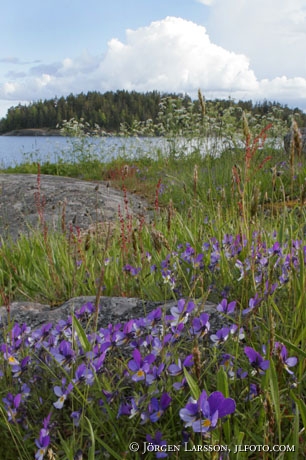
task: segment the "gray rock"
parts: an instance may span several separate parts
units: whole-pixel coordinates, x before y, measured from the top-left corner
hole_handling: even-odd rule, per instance
[[[286,153],[290,154],[290,146],[292,135],[291,130],[289,133],[284,136],[284,145]],[[305,156],[306,154],[306,127],[302,128],[299,128],[300,133],[301,131],[302,141],[302,152]]]
[[[39,214],[41,213],[49,229],[68,229],[71,224],[85,230],[93,224],[114,222],[118,219],[118,207],[124,216],[126,212],[136,217],[146,215],[147,204],[142,200],[134,195],[128,195],[126,204],[123,193],[110,187],[108,183],[102,181],[90,182],[77,179],[47,175],[41,175],[39,181],[37,175],[29,174],[0,174],[0,233],[4,238],[9,236],[16,239],[21,233],[28,234],[39,225]]]
[[[48,305],[41,304],[33,302],[13,302],[10,306],[9,318],[6,307],[0,306],[0,341],[3,341],[3,331],[8,323],[8,319],[12,323],[26,324],[34,330],[49,322],[55,325],[60,320],[64,320],[76,310],[80,308],[88,302],[95,303],[95,296],[84,296],[75,298],[69,300],[59,307],[52,308]],[[156,308],[161,306],[169,313],[171,307],[177,305],[177,301],[168,301],[162,304],[160,302],[146,301],[136,298],[110,297],[101,297],[99,305],[98,328],[106,327],[110,324],[122,323],[132,319],[143,317]],[[214,331],[223,326],[224,321],[216,310],[216,305],[210,302],[208,302],[198,308],[210,314],[211,331]]]

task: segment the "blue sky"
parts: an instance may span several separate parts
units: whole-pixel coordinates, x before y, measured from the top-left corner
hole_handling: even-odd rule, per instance
[[[195,97],[199,87],[207,99],[218,97],[259,101],[264,99],[275,100],[306,110],[306,0],[86,0],[17,0],[2,3],[0,21],[0,116],[4,116],[8,108],[19,103],[27,103],[37,100],[93,90],[102,91],[122,89],[141,91],[155,90],[187,93]]]

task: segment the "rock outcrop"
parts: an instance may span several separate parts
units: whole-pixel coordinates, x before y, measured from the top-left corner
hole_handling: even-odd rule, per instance
[[[125,197],[122,192],[114,189],[103,181],[89,182],[78,179],[47,175],[19,174],[0,174],[0,233],[3,238],[11,237],[15,240],[21,233],[29,234],[31,230],[36,228],[39,222],[40,214],[50,229],[60,229],[64,226],[68,229],[70,224],[86,230],[93,223],[102,222],[106,223],[118,220],[118,208],[120,207],[122,215],[127,211],[135,216],[147,215],[146,210],[147,203],[134,195],[127,195],[128,205],[125,201]]]
[[[0,306],[0,344],[3,339],[3,331],[9,322],[14,323],[25,324],[34,330],[47,323],[55,324],[62,320],[66,320],[69,315],[83,306],[88,303],[95,303],[95,296],[84,296],[82,297],[72,298],[60,306],[52,309],[49,305],[32,302],[13,302],[10,306],[9,315],[6,307]],[[164,303],[150,301],[146,301],[136,298],[112,297],[101,297],[99,304],[98,328],[106,327],[110,324],[122,323],[132,319],[144,317],[150,312],[159,306],[165,309],[169,313],[171,307],[177,305],[177,301],[168,301]],[[199,305],[200,310],[210,314],[211,331],[223,326],[223,320],[218,312],[214,303],[206,302],[205,305]]]

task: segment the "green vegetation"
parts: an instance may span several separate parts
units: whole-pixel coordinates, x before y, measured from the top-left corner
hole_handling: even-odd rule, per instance
[[[162,100],[157,122],[136,122],[122,128],[125,134],[143,134],[158,128],[168,140],[168,149],[130,160],[124,156],[100,166],[99,173],[114,186],[146,196],[154,213],[151,221],[133,219],[127,207],[119,212],[117,225],[97,224],[94,235],[81,234],[76,228],[54,234],[44,225],[29,238],[2,242],[0,250],[1,296],[8,309],[11,300],[23,298],[57,304],[75,295],[116,295],[163,301],[173,298],[178,304],[167,317],[161,308],[142,318],[96,331],[96,306],[90,304],[59,325],[49,325],[33,333],[23,325],[10,324],[5,332],[6,340],[1,346],[0,365],[1,458],[36,458],[73,459],[77,452],[90,459],[138,459],[146,446],[150,446],[143,458],[191,458],[253,459],[300,459],[305,451],[306,395],[306,309],[306,243],[305,239],[306,159],[301,156],[299,137],[295,136],[288,156],[277,143],[289,126],[277,114],[261,117],[231,106],[224,110],[222,123],[199,93],[198,111],[173,98]],[[87,155],[86,130],[72,119],[62,129],[78,128],[83,150],[75,162],[41,165],[41,171],[77,175],[86,168],[86,178],[95,178],[99,161]],[[222,327],[212,332],[204,305],[207,300],[215,301],[222,318]],[[203,156],[201,150],[207,140],[227,140],[229,148]],[[292,121],[292,130],[297,132],[297,125]],[[227,452],[217,452],[225,445]],[[27,171],[35,166],[26,164]]]
[[[73,118],[77,120],[85,119],[92,127],[96,125],[100,126],[100,134],[107,132],[113,132],[118,133],[122,124],[132,127],[135,122],[150,120],[154,123],[157,129],[155,134],[160,135],[158,128],[158,119],[160,111],[160,105],[164,100],[174,101],[175,105],[189,110],[192,105],[192,115],[196,116],[199,112],[199,101],[192,101],[188,95],[162,94],[156,91],[142,93],[122,91],[104,93],[92,92],[76,95],[71,94],[65,97],[36,101],[28,105],[20,105],[9,109],[6,117],[0,120],[0,134],[20,129],[39,128],[45,128],[54,129],[65,121]],[[250,101],[234,101],[230,99],[222,100],[206,101],[207,109],[211,117],[218,119],[225,129],[228,121],[224,115],[231,108],[233,117],[239,122],[241,115],[241,109],[253,113],[254,116],[263,117],[277,116],[287,123],[292,114],[301,125],[306,125],[306,116],[299,108],[291,109],[276,102],[265,101],[254,104]],[[171,106],[167,112],[171,114]]]

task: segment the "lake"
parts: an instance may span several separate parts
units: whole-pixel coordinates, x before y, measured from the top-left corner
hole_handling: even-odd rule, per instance
[[[53,136],[49,137],[45,136],[34,137],[30,136],[0,136],[0,167],[4,168],[10,166],[14,166],[27,161],[43,163],[48,162],[56,162],[61,159],[64,160],[77,161],[82,152],[91,155],[97,155],[102,161],[107,162],[116,157],[125,155],[129,158],[136,158],[144,155],[151,156],[158,151],[164,153],[168,153],[172,150],[178,152],[189,153],[196,149],[200,149],[203,154],[214,151],[215,154],[221,151],[225,146],[224,141],[209,140],[201,139],[182,139],[168,140],[164,138],[155,138],[119,137],[113,136],[98,138],[87,138],[84,142],[81,139],[57,136]]]
[[[0,167],[13,166],[28,161],[33,161],[43,163],[48,161],[53,162],[63,159],[76,161],[82,152],[91,155],[96,155],[104,161],[109,161],[119,155],[126,155],[132,158],[136,157],[142,153],[149,154],[152,149],[161,148],[165,145],[164,139],[152,138],[126,138],[113,136],[100,138],[86,138],[85,142],[80,139],[66,137],[56,136],[49,137],[45,136],[34,137],[30,136],[0,136]]]

